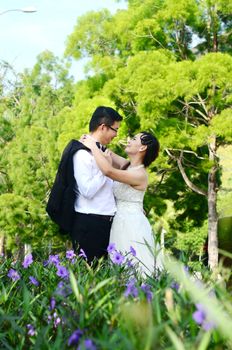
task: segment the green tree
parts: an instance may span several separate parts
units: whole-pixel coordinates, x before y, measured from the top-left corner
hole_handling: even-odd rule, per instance
[[[124,133],[145,129],[151,129],[157,134],[161,141],[163,153],[156,164],[164,181],[160,188],[164,199],[174,199],[178,218],[182,220],[182,226],[190,227],[183,222],[186,218],[197,225],[202,225],[207,215],[206,206],[208,207],[209,265],[213,270],[217,265],[217,224],[218,216],[216,206],[218,189],[220,185],[220,162],[217,155],[218,146],[231,143],[231,57],[216,51],[230,52],[231,22],[230,17],[232,2],[220,0],[192,0],[175,2],[174,0],[147,0],[142,2],[131,0],[128,3],[128,10],[120,11],[113,16],[105,12],[89,14],[79,20],[76,27],[68,40],[67,54],[77,58],[87,55],[93,59],[88,66],[97,74],[103,76],[101,93],[113,101],[117,108],[123,110],[125,117]],[[97,32],[93,31],[94,23],[97,23]],[[111,67],[113,73],[109,73]],[[159,207],[165,209],[165,205]]]
[[[41,235],[45,237],[51,235],[53,228],[45,212],[47,198],[60,156],[56,143],[63,120],[57,123],[57,114],[62,110],[71,106],[74,95],[74,86],[73,79],[69,77],[68,67],[66,63],[56,57],[50,52],[46,51],[38,56],[37,62],[31,72],[27,71],[20,75],[11,90],[4,91],[0,106],[2,113],[0,117],[3,122],[1,130],[1,148],[0,173],[1,205],[8,211],[14,210],[18,202],[20,215],[16,215],[17,220],[12,212],[12,220],[4,220],[3,213],[1,224],[1,234],[12,238],[14,232],[21,236],[21,241],[33,244]],[[9,203],[9,198],[18,198],[12,201],[12,207]],[[21,220],[22,230],[16,229],[16,225],[20,225]]]

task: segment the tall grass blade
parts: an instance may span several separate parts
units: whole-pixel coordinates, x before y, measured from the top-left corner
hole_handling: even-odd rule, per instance
[[[81,303],[83,302],[83,297],[79,290],[76,279],[72,271],[70,270],[69,269],[70,276],[70,280],[71,286],[78,302]]]
[[[189,294],[194,302],[195,303],[201,303],[205,308],[210,319],[216,324],[217,328],[222,335],[232,342],[232,319],[230,315],[224,310],[215,297],[210,297],[208,288],[205,287],[202,282],[198,283],[190,279],[190,275],[184,270],[184,266],[173,258],[169,257],[164,259],[165,266],[172,276],[178,281]]]
[[[185,348],[182,342],[175,333],[170,327],[166,326],[166,331],[172,342],[176,350],[185,350]]]

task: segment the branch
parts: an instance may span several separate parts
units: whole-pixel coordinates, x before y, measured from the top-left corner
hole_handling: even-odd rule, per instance
[[[161,178],[159,182],[157,182],[159,183],[154,186],[154,190],[157,191],[158,187],[162,184],[164,177],[166,173],[167,172],[163,172],[161,176]]]
[[[149,27],[149,34],[152,39],[156,42],[164,49],[165,49],[165,48],[160,41],[155,38],[150,29]]]
[[[173,151],[179,151],[183,153],[188,153],[193,154],[199,159],[205,160],[204,159],[206,158],[198,156],[198,154],[196,152],[188,150],[176,149],[170,149]],[[169,156],[171,156],[170,153],[167,152]]]
[[[183,178],[188,187],[193,191],[197,193],[202,195],[207,196],[207,192],[199,188],[192,183],[187,176],[187,174],[186,174],[182,164],[181,161],[183,153],[183,151],[182,150],[179,158],[178,158],[172,155],[170,151],[167,148],[166,150],[167,154],[173,159],[177,161],[178,167]]]
[[[207,192],[206,192],[203,190],[194,185],[189,179],[186,174],[181,162],[181,157],[179,158],[177,158],[177,163],[181,174],[185,182],[190,189],[195,192],[201,195],[207,196]]]
[[[0,174],[2,174],[6,176],[8,176],[7,172],[3,171],[0,169]]]
[[[154,187],[154,191],[158,191],[157,190],[162,183],[167,172],[170,172],[176,170],[176,167],[175,169],[173,168],[170,168],[166,169],[162,169],[157,172],[158,177],[160,174],[161,176],[160,180]]]
[[[204,99],[203,100],[201,96],[198,92],[197,96],[199,100],[201,105],[203,108],[205,112],[206,117],[208,114],[208,110],[207,110],[205,102],[208,100],[206,98]],[[197,101],[196,97],[195,100],[196,101]]]
[[[188,109],[192,108],[190,109],[197,111],[195,112],[201,116],[201,118],[196,116],[193,118],[203,121],[207,126],[208,124],[209,118],[202,112],[198,109],[194,107],[190,106],[193,105],[197,105],[202,106],[202,104],[203,103],[199,102],[193,98],[193,101],[188,102],[188,103],[183,101],[179,99],[178,100],[184,107],[183,106],[183,110],[186,110],[188,113]],[[189,119],[189,117],[187,114],[187,118]],[[191,115],[190,118],[192,118]]]
[[[150,27],[149,29],[149,34],[144,35],[140,35],[133,33],[132,34],[134,37],[139,38],[149,38],[153,39],[156,43],[158,43],[164,50],[165,48],[159,40],[155,38],[151,31]]]
[[[220,191],[228,193],[226,192],[232,192],[232,188],[221,187],[220,190]]]

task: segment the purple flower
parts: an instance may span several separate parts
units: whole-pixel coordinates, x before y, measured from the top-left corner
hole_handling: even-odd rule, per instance
[[[26,255],[22,264],[22,266],[25,268],[29,268],[27,267],[33,263],[33,257],[31,253],[27,255]]]
[[[28,330],[27,334],[30,336],[34,336],[35,335],[35,331],[34,327],[30,324],[27,324],[26,326]]]
[[[82,258],[87,259],[87,256],[82,248],[81,247],[79,257],[84,257]]]
[[[57,268],[57,264],[58,266],[60,262],[59,259],[59,255],[58,254],[56,255],[49,255],[49,257],[48,262],[55,265]]]
[[[110,254],[115,252],[116,250],[116,248],[115,243],[110,243],[107,248],[107,252]]]
[[[216,324],[212,321],[208,320],[205,322],[203,322],[202,327],[205,331],[208,331],[212,329],[216,328]]]
[[[61,319],[57,314],[55,311],[53,315],[54,321],[54,327],[57,328],[57,326],[61,323]]]
[[[52,297],[50,301],[50,305],[49,309],[52,310],[55,308],[56,302],[56,301],[54,297]]]
[[[57,327],[61,322],[62,321],[60,317],[58,316],[56,312],[54,312],[53,315],[48,315],[48,323],[53,320],[53,324],[56,329]]]
[[[20,277],[19,273],[15,270],[11,268],[8,273],[7,276],[13,280],[14,281],[16,281],[20,279]]]
[[[77,345],[80,339],[83,334],[83,332],[81,330],[77,329],[77,330],[73,332],[71,336],[69,338],[68,342],[68,346]]]
[[[57,289],[62,289],[65,285],[66,284],[62,281],[59,282],[57,287],[59,288]]]
[[[127,286],[125,293],[124,291],[124,296],[127,297],[131,295],[131,296],[136,297],[138,296],[138,290],[136,286],[135,285],[135,281],[136,280],[132,279],[127,283],[126,287]]]
[[[130,247],[130,252],[135,258],[136,256],[136,251],[131,245]]]
[[[134,265],[132,261],[131,260],[127,260],[127,267],[130,268],[134,267]]]
[[[180,286],[177,282],[173,281],[170,286],[171,288],[176,290],[177,292],[179,290]]]
[[[206,311],[202,304],[196,304],[196,308],[198,309],[194,312],[192,316],[194,320],[197,324],[201,325],[204,330],[207,331],[208,331],[216,327],[215,323],[212,321],[208,319]]]
[[[95,345],[91,339],[87,339],[83,341],[84,348],[86,350],[95,350],[97,349]],[[79,350],[83,349],[83,347],[79,346],[78,346],[77,350]]]
[[[44,260],[43,262],[43,266],[46,267],[49,263],[49,261],[48,260]]]
[[[115,251],[112,256],[111,258],[112,262],[118,265],[121,265],[123,262],[125,258],[124,257],[124,256],[119,253],[120,252]]]
[[[203,323],[206,317],[205,313],[203,311],[197,310],[193,313],[193,315],[192,316],[195,322],[200,325]]]
[[[65,269],[67,268],[61,265],[57,265],[56,268],[57,266],[57,274],[56,272],[57,276],[58,276],[62,278],[67,279],[69,277],[69,273],[67,269]]]
[[[151,291],[151,286],[147,284],[142,284],[141,288],[144,292],[146,296],[148,302],[149,302],[151,301],[153,297],[153,293]]]
[[[66,252],[66,258],[70,260],[72,260],[76,255],[73,250],[69,250],[67,251]]]
[[[37,279],[32,276],[29,276],[29,279],[31,283],[32,284],[36,286],[39,286],[39,282],[36,280]]]
[[[96,348],[96,347],[91,339],[86,339],[84,342],[84,344],[86,348],[86,349],[91,350],[95,350]]]
[[[203,312],[204,311],[205,313],[205,309],[201,303],[197,303],[196,306],[197,309]]]
[[[58,284],[56,291],[57,296],[58,295],[62,295],[60,296],[66,297],[71,294],[72,294],[72,290],[70,286],[65,284],[63,281],[60,281]]]

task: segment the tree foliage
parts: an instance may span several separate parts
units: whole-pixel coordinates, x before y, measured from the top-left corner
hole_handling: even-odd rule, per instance
[[[184,248],[189,232],[206,231],[202,228],[209,214],[210,203],[209,193],[214,194],[214,207],[210,209],[216,210],[216,197],[220,185],[221,167],[218,148],[232,143],[231,113],[232,92],[231,19],[232,1],[218,0],[181,0],[177,2],[173,0],[128,0],[128,10],[119,10],[113,15],[107,10],[88,13],[78,19],[73,31],[68,37],[65,55],[74,59],[80,59],[87,56],[90,60],[86,68],[86,79],[75,84],[68,74],[68,67],[65,60],[60,60],[49,52],[41,53],[32,71],[25,71],[19,78],[13,89],[2,95],[0,106],[0,116],[3,127],[0,133],[2,158],[0,162],[0,185],[1,193],[14,194],[37,204],[39,208],[38,213],[42,213],[61,153],[66,143],[72,138],[78,138],[83,133],[88,131],[88,121],[94,109],[100,105],[108,105],[117,109],[125,117],[118,136],[111,146],[118,153],[125,155],[119,143],[118,139],[125,139],[127,135],[144,129],[153,131],[159,138],[161,145],[160,158],[149,168],[150,184],[145,200],[145,206],[152,222],[167,217],[168,226],[171,233],[175,232],[176,246]],[[168,216],[171,202],[175,215]],[[210,187],[209,177],[214,187]]]

